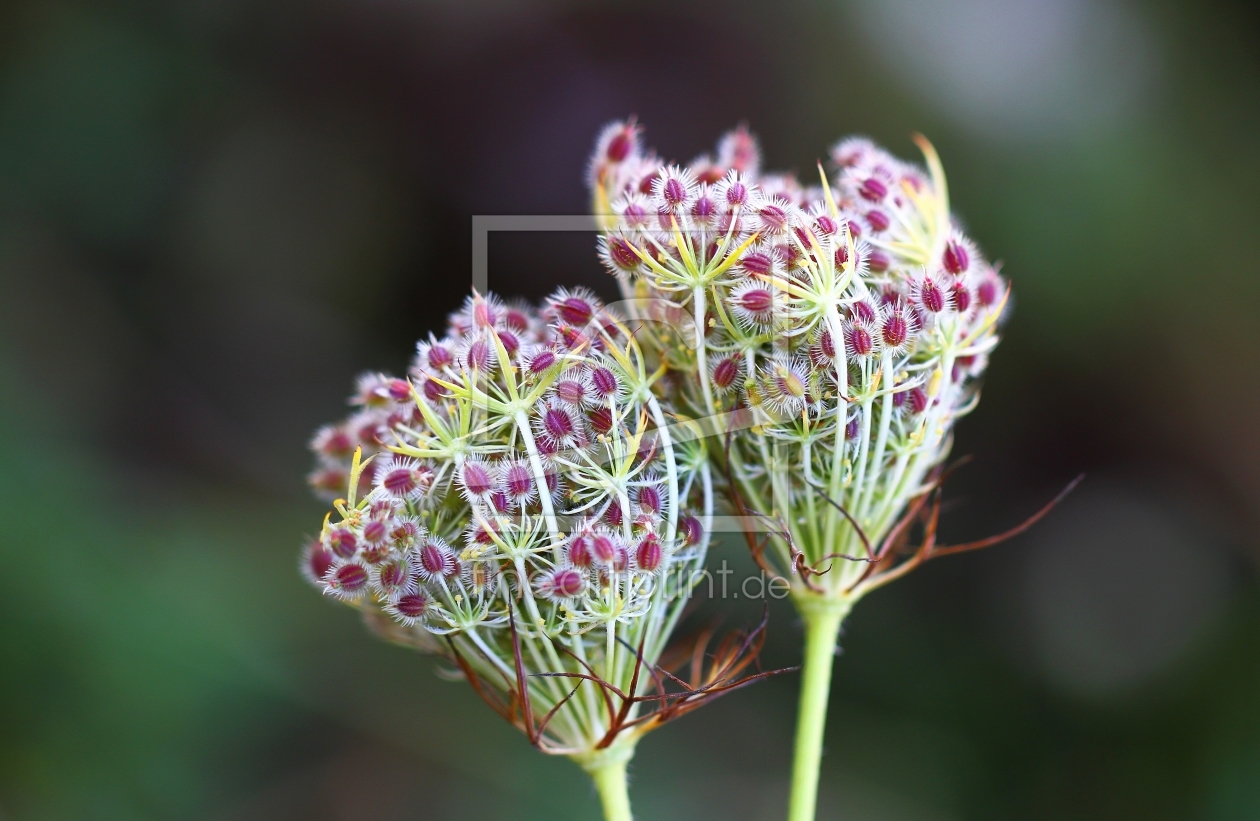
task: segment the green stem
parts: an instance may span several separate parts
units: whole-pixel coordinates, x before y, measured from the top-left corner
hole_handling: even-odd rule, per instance
[[[634,747],[632,743],[573,757],[576,762],[590,775],[594,782],[601,801],[605,821],[633,821],[627,787],[627,765],[634,752]]]
[[[803,594],[796,599],[805,624],[805,648],[795,745],[792,780],[787,821],[814,821],[825,725],[832,668],[840,625],[852,605],[848,599]]]

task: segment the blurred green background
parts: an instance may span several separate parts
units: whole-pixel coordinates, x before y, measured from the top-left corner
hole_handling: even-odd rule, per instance
[[[834,138],[861,131],[910,157],[914,130],[931,136],[945,160],[956,210],[1015,285],[1016,307],[977,413],[963,422],[957,451],[977,458],[954,482],[947,538],[983,536],[1020,521],[1080,470],[1088,481],[1035,531],[992,551],[937,562],[864,601],[848,623],[835,679],[820,819],[1260,819],[1260,430],[1260,18],[1243,2],[861,0],[849,4],[360,0],[27,1],[0,5],[0,751],[0,819],[595,819],[598,803],[576,767],[541,755],[428,660],[380,643],[298,578],[296,552],[323,514],[303,487],[310,431],[342,414],[355,372],[403,368],[415,340],[455,306],[469,283],[471,215],[583,213],[585,155],[603,122],[635,112],[662,154],[687,161],[742,119],[760,135],[768,166],[809,173]],[[649,737],[633,769],[632,794],[641,819],[782,818],[796,681],[790,674],[737,693]],[[537,298],[559,283],[585,282],[610,295],[589,235],[497,235],[490,250],[493,288]],[[775,606],[766,664],[795,664],[800,625]],[[727,602],[731,627],[757,619],[760,603]],[[713,555],[749,569],[734,541]]]

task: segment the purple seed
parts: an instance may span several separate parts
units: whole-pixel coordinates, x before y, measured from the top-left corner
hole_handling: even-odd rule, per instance
[[[867,178],[859,188],[859,194],[864,198],[873,202],[877,202],[883,199],[887,194],[887,186],[882,182],[875,178]]]
[[[597,367],[591,371],[591,381],[597,393],[602,396],[605,397],[615,394],[619,388],[619,384],[616,375],[609,368]]]
[[[884,320],[882,328],[882,335],[884,343],[890,347],[896,348],[905,343],[908,337],[909,329],[907,321],[902,315],[894,313],[890,315]]]
[[[945,309],[945,297],[940,287],[929,278],[925,278],[919,289],[920,301],[924,309],[932,313],[938,313]]]
[[[863,326],[855,326],[850,329],[849,336],[849,346],[855,355],[862,356],[869,355],[873,349],[873,341],[869,332]]]
[[[333,586],[345,592],[356,592],[362,589],[367,584],[368,574],[365,568],[358,564],[345,564],[335,572],[332,582]]]
[[[481,464],[474,462],[466,462],[463,468],[463,474],[464,484],[469,493],[479,496],[489,493],[493,488],[493,482],[489,471]]]
[[[740,368],[739,360],[734,356],[721,359],[713,369],[712,382],[718,388],[724,390],[730,388],[738,377]]]
[[[955,241],[950,241],[946,246],[942,260],[944,268],[952,274],[957,275],[967,270],[970,263],[968,251],[964,245]]]
[[[398,613],[405,618],[414,619],[423,616],[427,609],[428,602],[424,594],[420,593],[414,593],[401,596],[394,606]]]
[[[662,549],[658,538],[652,533],[645,536],[636,549],[635,560],[638,567],[643,570],[649,572],[655,571],[661,564],[663,557]]]
[[[543,426],[546,432],[555,440],[562,440],[572,435],[574,428],[573,421],[568,413],[558,408],[550,408],[544,413]]]

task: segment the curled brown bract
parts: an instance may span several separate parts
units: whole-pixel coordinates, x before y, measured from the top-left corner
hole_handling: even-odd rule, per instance
[[[535,747],[551,754],[570,754],[576,751],[564,747],[546,731],[553,717],[578,691],[585,681],[597,686],[607,720],[607,730],[594,749],[606,749],[629,730],[640,736],[729,692],[794,668],[744,673],[750,666],[755,667],[765,638],[768,610],[753,630],[733,632],[724,636],[710,653],[709,647],[717,630],[711,625],[690,639],[671,646],[661,664],[651,664],[644,658],[642,641],[637,648],[619,639],[619,643],[633,654],[635,661],[629,686],[625,691],[596,675],[590,665],[562,647],[557,647],[579,665],[584,672],[562,671],[528,672],[513,622],[514,675],[496,683],[487,682],[462,655],[453,641],[446,641],[450,655],[479,697],[507,721],[522,730]],[[577,684],[541,718],[536,716],[528,694],[529,678],[561,678],[575,680]],[[640,693],[640,682],[646,677],[652,680]]]

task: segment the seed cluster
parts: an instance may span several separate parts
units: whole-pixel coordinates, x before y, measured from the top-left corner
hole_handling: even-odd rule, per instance
[[[611,124],[599,138],[588,175],[601,228],[600,254],[644,324],[643,343],[670,369],[670,399],[728,442],[722,457],[738,508],[778,523],[773,539],[785,567],[832,568],[837,557],[855,558],[828,571],[817,583],[848,592],[884,560],[873,546],[889,533],[948,453],[954,422],[973,407],[1007,296],[1006,282],[950,218],[945,179],[935,152],[923,141],[928,170],[900,161],[865,138],[846,139],[831,149],[832,174],[820,170],[819,185],[803,185],[790,175],[761,173],[756,141],[742,128],[722,137],[716,152],[684,165],[666,163],[641,146],[639,128],[633,121]],[[809,573],[798,573],[798,584],[809,584]]]
[[[652,392],[655,375],[622,323],[586,290],[561,290],[539,310],[475,294],[451,317],[446,335],[421,342],[407,378],[370,374],[360,378],[348,420],[320,430],[311,443],[319,461],[310,482],[322,494],[345,493],[303,556],[303,571],[314,585],[363,611],[388,637],[450,658],[487,698],[549,752],[577,754],[604,743],[638,708],[621,717],[608,714],[606,686],[632,696],[651,679],[640,667],[655,664],[697,579],[706,552],[712,491],[705,454],[695,436],[685,444],[670,436],[665,408]]]

